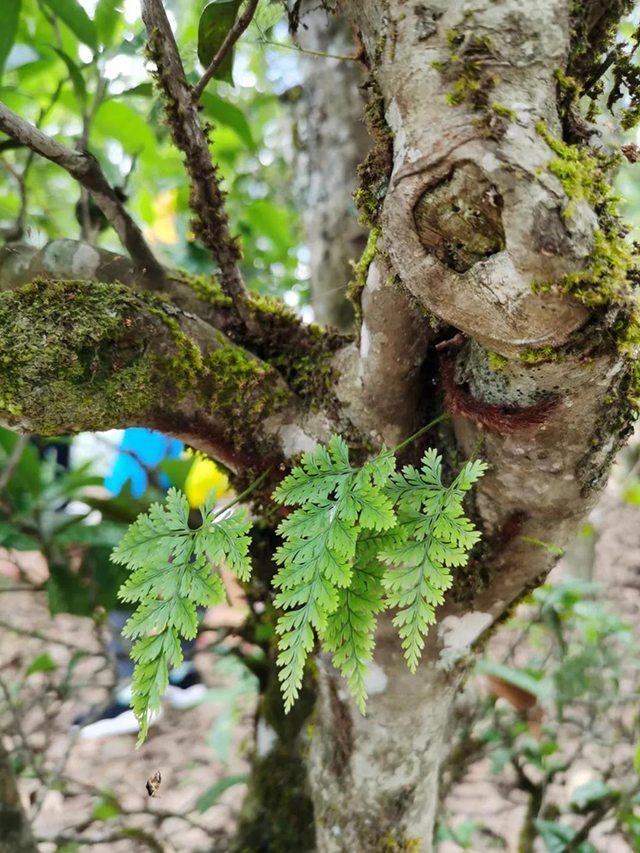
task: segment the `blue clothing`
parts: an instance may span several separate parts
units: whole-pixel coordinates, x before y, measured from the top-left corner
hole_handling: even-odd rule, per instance
[[[125,431],[120,447],[130,453],[120,453],[114,465],[112,473],[105,479],[104,484],[107,489],[115,494],[119,493],[127,481],[131,481],[131,494],[136,498],[141,497],[148,485],[148,477],[143,465],[152,468],[156,467],[162,460],[168,457],[176,457],[181,453],[183,445],[177,440],[156,432],[141,428],[130,428]],[[164,474],[160,474],[159,479],[162,485],[168,488],[171,484]]]

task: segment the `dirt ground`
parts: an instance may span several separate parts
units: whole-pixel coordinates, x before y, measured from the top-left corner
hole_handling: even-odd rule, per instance
[[[0,670],[3,684],[14,690],[31,661],[46,650],[59,668],[53,672],[33,674],[13,698],[15,718],[7,717],[15,733],[9,745],[24,737],[37,765],[53,769],[60,782],[43,795],[43,786],[36,776],[19,780],[25,807],[33,814],[36,836],[41,840],[40,853],[55,853],[80,832],[101,843],[89,849],[128,853],[144,848],[130,837],[120,841],[112,838],[113,821],[95,818],[105,816],[104,790],[111,792],[127,813],[126,826],[148,830],[164,845],[160,849],[147,840],[146,848],[187,853],[207,853],[225,849],[224,834],[232,830],[246,787],[239,783],[225,791],[203,815],[194,810],[198,796],[220,779],[246,773],[255,695],[250,683],[238,688],[238,671],[231,666],[229,656],[221,657],[206,646],[197,651],[195,661],[210,691],[206,701],[192,710],[177,711],[167,707],[162,719],[151,730],[146,744],[136,752],[134,735],[87,741],[70,738],[69,730],[75,716],[105,696],[110,679],[94,627],[89,620],[60,615],[50,620],[43,593],[7,592],[0,596]],[[616,486],[611,484],[594,517],[600,534],[596,547],[593,577],[606,585],[607,593],[629,622],[640,629],[640,508],[621,503]],[[508,839],[508,851],[517,851],[517,838],[526,806],[526,796],[490,774],[488,759],[472,764],[463,780],[452,789],[445,808],[458,821],[471,816]],[[598,769],[598,752],[580,758],[560,782],[568,788],[591,778]],[[631,848],[605,824],[590,837],[598,853],[630,853]],[[45,691],[53,684],[60,684],[76,649],[96,654],[83,657],[70,675],[71,690]],[[66,646],[17,635],[6,628],[6,624],[43,632]],[[162,775],[159,800],[147,796],[144,783],[159,769]],[[440,853],[454,853],[462,848],[450,842],[440,844]],[[220,621],[218,613],[209,615],[210,625]],[[553,572],[556,580],[563,571],[562,565]],[[236,606],[231,618],[241,616]]]

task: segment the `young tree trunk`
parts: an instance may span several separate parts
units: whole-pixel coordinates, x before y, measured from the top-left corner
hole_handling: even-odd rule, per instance
[[[368,677],[369,697],[366,716],[362,716],[344,687],[343,681],[324,654],[319,660],[320,698],[312,740],[310,760],[310,779],[315,809],[317,849],[323,853],[390,851],[413,853],[430,850],[436,813],[440,765],[447,752],[445,733],[453,699],[461,680],[460,672],[447,672],[437,668],[437,642],[430,642],[425,650],[426,659],[415,676],[410,673],[398,647],[397,631],[388,616],[381,621],[376,637],[375,659]]]
[[[4,748],[0,737],[0,853],[37,853],[38,848],[32,833],[30,825],[22,807],[10,756]]]

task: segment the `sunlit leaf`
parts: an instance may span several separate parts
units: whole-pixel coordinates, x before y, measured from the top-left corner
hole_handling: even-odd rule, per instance
[[[200,101],[207,115],[216,122],[227,126],[233,129],[243,141],[251,150],[255,150],[255,144],[249,124],[243,112],[236,106],[211,93],[205,91],[202,95]]]
[[[121,13],[118,7],[122,4],[122,0],[99,0],[98,4],[95,11],[95,25],[99,39],[103,46],[110,47],[113,41],[117,26],[121,17]]]
[[[16,34],[20,9],[21,5],[21,0],[3,0],[2,9],[2,25],[0,28],[0,75],[2,72],[6,61],[12,48]]]
[[[156,147],[156,139],[151,129],[141,116],[125,103],[119,101],[111,100],[103,103],[96,112],[93,124],[93,129],[98,130],[104,135],[118,140],[128,154],[152,153]]]
[[[97,50],[98,42],[95,25],[81,5],[75,0],[44,0],[45,3],[58,18],[65,23],[78,38],[82,42],[94,50]]]
[[[37,51],[29,45],[21,43],[15,43],[12,47],[6,59],[4,67],[6,72],[15,70],[31,63],[38,61],[41,57]]]
[[[213,0],[203,9],[198,26],[198,57],[203,67],[207,68],[218,52],[225,39],[235,22],[241,0]],[[214,78],[226,81],[233,85],[233,48],[227,54],[215,73]]]

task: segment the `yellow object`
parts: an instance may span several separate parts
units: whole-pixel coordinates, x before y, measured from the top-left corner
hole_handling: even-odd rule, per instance
[[[222,472],[212,460],[200,455],[196,455],[194,462],[187,476],[185,483],[185,492],[190,506],[194,509],[204,503],[206,497],[214,487],[218,501],[230,490],[229,478]]]
[[[167,245],[175,245],[178,241],[178,234],[176,230],[175,223],[177,196],[177,190],[166,190],[160,193],[154,202],[153,209],[156,217],[152,225],[146,229],[146,235],[149,242],[153,244],[160,243]]]

